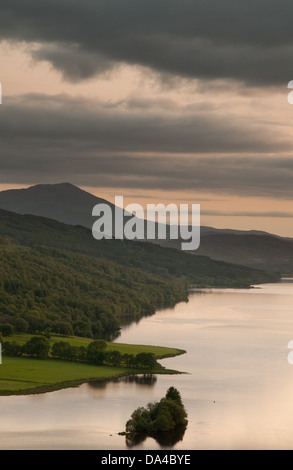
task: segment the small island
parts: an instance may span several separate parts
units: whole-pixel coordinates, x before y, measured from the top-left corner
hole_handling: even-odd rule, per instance
[[[130,419],[126,422],[126,432],[120,434],[128,436],[127,437],[128,442],[138,443],[148,436],[153,437],[157,440],[162,440],[164,434],[179,430],[182,437],[188,424],[187,413],[183,404],[180,393],[175,387],[171,386],[167,391],[165,396],[158,402],[148,404],[146,408],[142,407],[137,408],[132,414]]]

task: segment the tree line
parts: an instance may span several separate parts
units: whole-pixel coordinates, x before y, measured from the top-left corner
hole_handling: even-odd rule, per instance
[[[118,367],[123,367],[139,369],[153,370],[157,364],[155,356],[151,353],[141,352],[135,355],[131,354],[121,354],[119,351],[113,350],[106,351],[107,343],[103,340],[95,340],[89,343],[88,347],[82,346],[74,346],[65,341],[60,341],[54,342],[52,346],[50,342],[46,337],[40,336],[32,336],[23,346],[14,341],[2,341],[2,349],[3,355],[18,357],[30,357],[40,359],[46,359],[50,358],[76,362],[83,362],[102,366],[102,365]]]

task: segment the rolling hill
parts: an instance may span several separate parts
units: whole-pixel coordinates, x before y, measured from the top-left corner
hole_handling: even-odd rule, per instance
[[[153,243],[116,240],[95,240],[90,229],[84,227],[65,224],[52,219],[31,215],[22,215],[0,209],[0,323],[8,323],[14,325],[17,330],[33,333],[48,331],[54,333],[93,337],[106,337],[114,334],[126,317],[134,319],[146,314],[150,314],[160,307],[173,305],[188,298],[188,290],[191,286],[202,287],[247,287],[254,284],[279,280],[279,275],[229,263],[213,260],[205,256],[193,256],[172,248],[164,248]]]
[[[242,231],[229,229],[225,230],[201,226],[201,241],[199,249],[189,253],[199,256],[203,255],[214,259],[266,270],[277,271],[286,274],[293,273],[293,240],[258,231]],[[0,192],[0,208],[21,214],[30,214],[52,219],[71,225],[78,225],[91,228],[93,224],[92,209],[98,203],[108,203],[113,210],[114,205],[85,191],[69,183],[38,185],[25,189],[10,190]],[[154,240],[153,242],[162,246],[180,249],[181,240]],[[63,232],[69,229],[63,228]]]
[[[171,248],[165,248],[149,242],[140,242],[125,240],[105,239],[97,241],[93,238],[91,230],[81,226],[72,226],[47,218],[30,215],[22,215],[6,211],[0,209],[0,236],[13,243],[32,248],[42,246],[55,248],[85,255],[99,259],[110,261],[119,265],[140,269],[141,271],[163,276],[185,277],[190,285],[195,285],[200,287],[209,286],[225,286],[246,287],[252,284],[272,279],[276,279],[276,275],[238,265],[213,260],[205,256],[191,256],[187,253]]]

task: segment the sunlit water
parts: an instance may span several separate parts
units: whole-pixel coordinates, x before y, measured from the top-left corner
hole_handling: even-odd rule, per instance
[[[150,380],[127,378],[101,384],[84,384],[79,387],[39,395],[0,397],[0,449],[128,449],[125,438],[116,434],[124,429],[125,423],[135,408],[160,399],[171,384],[179,389],[188,413],[189,424],[183,438],[172,449],[293,449],[293,366],[288,363],[288,342],[293,339],[293,283],[287,281],[279,284],[270,284],[247,290],[217,289],[197,291],[190,294],[189,303],[180,303],[175,308],[163,310],[123,329],[119,342],[173,346],[187,350],[186,354],[161,361],[164,366],[185,372],[179,375],[157,376]],[[154,439],[148,438],[135,448],[152,449],[162,448]]]

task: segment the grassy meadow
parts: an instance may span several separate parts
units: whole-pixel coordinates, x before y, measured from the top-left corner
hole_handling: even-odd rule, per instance
[[[0,395],[6,395],[36,393],[40,393],[78,385],[84,382],[95,380],[108,380],[120,376],[131,374],[146,373],[150,371],[132,369],[125,367],[101,366],[78,362],[74,362],[52,359],[35,359],[24,357],[9,357],[3,356],[0,368]],[[107,342],[107,351],[116,350],[123,354],[131,354],[135,355],[141,352],[153,353],[157,359],[174,356],[184,353],[185,351],[173,348],[156,346],[115,343]],[[63,340],[74,346],[83,346],[87,347],[92,340],[87,338],[75,337],[68,337],[52,336],[50,339],[51,344],[57,341]],[[27,334],[16,334],[4,339],[7,341],[14,341],[21,345],[25,344],[33,335]],[[152,373],[174,373],[177,371],[167,370],[158,363]]]

